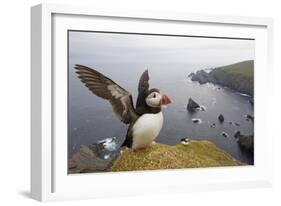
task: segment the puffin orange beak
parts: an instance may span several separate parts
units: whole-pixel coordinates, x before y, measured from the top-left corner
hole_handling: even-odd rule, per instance
[[[172,103],[171,99],[167,96],[166,95],[162,95],[162,97],[160,103],[162,105],[166,105]]]

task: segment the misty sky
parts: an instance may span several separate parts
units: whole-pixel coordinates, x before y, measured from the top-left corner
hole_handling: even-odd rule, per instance
[[[183,37],[149,35],[123,34],[98,33],[90,32],[81,32],[71,31],[69,34],[69,41],[70,49],[69,51],[70,59],[73,57],[79,62],[91,64],[94,62],[99,64],[126,63],[169,64],[174,63],[194,65],[202,65],[210,67],[220,66],[246,60],[254,59],[254,40],[217,39],[211,38]]]

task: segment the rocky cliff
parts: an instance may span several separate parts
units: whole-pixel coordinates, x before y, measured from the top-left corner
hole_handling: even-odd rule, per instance
[[[70,159],[68,164],[70,173],[106,172],[125,171],[148,170],[170,169],[191,168],[217,167],[224,166],[231,166],[244,165],[223,150],[217,147],[216,145],[209,141],[201,140],[202,141],[195,140],[191,140],[184,144],[169,145],[156,143],[147,148],[136,150],[128,149],[128,148],[117,154],[116,153],[110,158],[103,160],[97,157],[91,147],[82,145],[80,151],[75,154],[72,159]]]
[[[200,83],[200,84],[204,84],[208,82],[228,87],[236,91],[247,94],[253,96],[254,92],[254,63],[253,59],[248,61],[241,62],[234,64],[225,66],[212,69],[212,71],[208,73],[203,70],[200,70],[195,73],[192,73],[188,76],[190,77],[192,81],[196,81]]]

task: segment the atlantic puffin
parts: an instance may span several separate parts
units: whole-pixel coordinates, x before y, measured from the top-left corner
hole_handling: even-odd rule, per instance
[[[148,70],[144,71],[140,78],[138,86],[138,95],[136,105],[136,107],[134,108],[132,95],[126,90],[109,78],[97,71],[91,68],[82,65],[76,64],[74,68],[75,68],[79,78],[90,91],[97,96],[109,101],[116,116],[124,123],[128,125],[128,128],[125,140],[121,146],[121,147],[125,146],[134,150],[146,147],[152,144],[159,134],[163,124],[163,115],[161,109],[161,105],[166,105],[171,103],[171,99],[166,95],[161,93],[160,90],[155,88],[149,89],[149,77]]]

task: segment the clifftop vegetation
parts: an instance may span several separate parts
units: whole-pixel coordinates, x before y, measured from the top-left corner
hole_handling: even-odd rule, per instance
[[[192,73],[189,75],[191,77],[192,81],[197,81],[201,84],[203,84],[209,82],[216,84],[217,84],[228,87],[242,93],[245,93],[250,95],[253,96],[254,92],[254,61],[252,60],[248,60],[250,61],[245,61],[234,64],[229,65],[220,67],[214,69],[209,73],[205,72],[204,70],[200,70],[195,73],[196,74]]]

